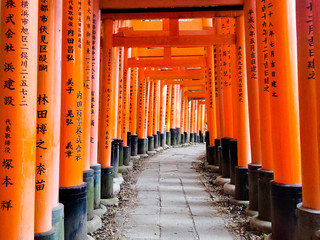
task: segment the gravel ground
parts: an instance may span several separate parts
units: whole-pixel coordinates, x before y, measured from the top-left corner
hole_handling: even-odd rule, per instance
[[[137,193],[134,187],[141,172],[144,168],[145,159],[141,158],[140,160],[133,160],[133,167],[131,171],[125,171],[123,174],[124,181],[121,185],[120,193],[116,196],[119,200],[119,203],[117,205],[107,208],[107,213],[101,217],[103,226],[95,232],[88,234],[97,240],[109,240],[120,239],[119,236],[121,232],[124,220],[128,210],[134,207],[136,203],[136,199]]]
[[[265,234],[255,231],[251,230],[249,222],[250,218],[245,214],[246,206],[242,204],[235,204],[230,201],[229,195],[225,194],[223,190],[223,186],[218,186],[214,184],[215,179],[219,176],[219,174],[210,172],[205,169],[205,157],[202,156],[199,160],[193,163],[194,168],[201,174],[201,179],[203,183],[209,191],[213,193],[212,203],[218,210],[224,219],[228,230],[234,234],[236,240],[263,240],[266,236]]]

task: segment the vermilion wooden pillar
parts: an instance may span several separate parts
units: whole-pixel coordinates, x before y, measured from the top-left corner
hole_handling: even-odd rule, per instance
[[[113,197],[113,176],[112,178],[113,169],[111,165],[111,143],[114,132],[115,118],[113,112],[113,107],[115,104],[115,93],[116,89],[114,89],[115,76],[113,75],[114,65],[114,59],[115,57],[113,49],[113,39],[109,36],[112,36],[113,32],[113,21],[109,19],[105,19],[103,22],[103,47],[102,52],[101,75],[100,98],[99,124],[99,128],[98,155],[99,162],[101,165],[101,198],[109,198]]]
[[[61,238],[64,236],[63,226],[64,218],[63,220],[64,209],[63,204],[59,203],[59,176],[60,154],[60,134],[61,112],[61,51],[55,51],[55,69],[54,74],[55,78],[54,93],[55,91],[54,102],[54,114],[53,153],[53,160],[52,171],[53,175],[52,186],[52,203],[53,227],[55,227],[58,237]],[[55,17],[55,34],[54,49],[61,49],[62,41],[61,43],[62,33],[62,0],[56,0],[55,3],[55,10],[56,8]]]
[[[251,154],[251,158],[252,162],[248,164],[249,176],[249,198],[250,202],[249,209],[254,211],[258,211],[258,198],[259,194],[258,189],[258,169],[261,168],[261,151],[260,122],[259,99],[258,77],[257,58],[257,40],[256,31],[257,27],[256,22],[256,7],[255,0],[246,0],[244,6],[244,11],[245,37],[247,74],[248,98],[249,114],[250,132]]]
[[[147,127],[148,148],[148,151],[153,151],[154,149],[154,141],[153,132],[153,128],[154,106],[154,85],[155,85],[154,81],[150,81],[150,88],[148,94],[149,103],[147,108],[148,112],[147,121],[148,126]]]
[[[172,92],[172,85],[167,85],[166,103],[166,113],[165,117],[166,131],[166,144],[170,146],[171,144],[171,134],[170,130],[171,126],[171,110],[172,104],[171,100]]]
[[[38,40],[39,40],[38,53],[38,77],[37,100],[37,112],[47,112],[46,118],[37,118],[37,142],[42,142],[43,147],[38,147],[36,151],[36,173],[35,184],[36,188],[35,195],[35,238],[37,239],[42,235],[53,236],[54,233],[52,229],[52,185],[53,177],[52,173],[53,159],[54,120],[54,106],[55,67],[55,22],[56,16],[55,1],[49,1],[46,3],[39,1]],[[42,5],[47,5],[49,11],[44,11]],[[47,48],[46,52],[41,51],[41,48]],[[43,18],[44,15],[46,19]]]
[[[317,60],[315,52],[314,37],[314,28],[319,27],[319,24],[313,25],[317,20],[319,15],[314,16],[313,11],[320,3],[313,5],[314,0],[296,1],[297,21],[298,64],[299,100],[301,142],[301,154],[302,186],[303,190],[302,195],[302,202],[298,206],[298,239],[304,240],[313,238],[315,232],[319,229],[320,209],[320,193],[319,160],[318,119],[317,106],[319,103],[317,100],[317,72],[315,63]]]
[[[145,137],[145,132],[146,104],[146,87],[145,72],[144,74],[145,69],[143,68],[139,68],[138,77],[138,108],[137,125],[138,145],[138,154],[146,154],[147,148],[147,140]]]
[[[165,85],[163,80],[161,80],[160,83],[160,114],[159,123],[160,139],[160,143],[161,147],[165,147],[165,141],[166,143],[164,127],[165,125],[165,112],[166,108],[165,103]]]
[[[83,19],[84,10],[83,1],[63,1],[62,39],[62,67],[61,118],[61,138],[60,161],[60,192],[59,196],[60,202],[64,204],[65,208],[65,239],[73,239],[77,236],[86,237],[86,202],[87,185],[83,181],[83,130],[84,103],[83,86],[83,69],[84,55],[83,48],[85,47],[83,43],[83,23],[78,23],[78,18]],[[75,227],[78,231],[73,231]]]
[[[297,53],[296,30],[295,3],[292,1],[280,0],[276,1],[270,0],[270,5],[269,9],[272,13],[269,18],[269,33],[271,33],[269,48],[270,55],[269,59],[270,65],[270,89],[271,119],[274,161],[274,181],[271,185],[272,217],[272,231],[274,239],[288,239],[293,240],[298,239],[296,235],[296,204],[301,202],[301,176],[299,119],[298,96],[297,67]]]
[[[244,17],[242,16],[236,19],[237,42],[236,45],[237,52],[238,86],[238,126],[239,130],[238,135],[238,167],[235,168],[235,198],[241,200],[249,200],[248,183],[248,165],[251,161],[250,137],[249,124],[248,101],[247,89],[246,68],[245,53],[244,30]]]
[[[269,60],[270,54],[268,50],[269,41],[270,37],[268,33],[269,31],[269,16],[267,13],[267,3],[256,1],[256,25],[257,47],[258,73],[258,86],[260,125],[261,156],[261,169],[258,170],[258,187],[259,191],[258,198],[258,207],[259,215],[255,219],[259,225],[261,219],[263,223],[268,222],[269,231],[271,231],[271,218],[270,181],[273,180],[273,153],[272,140],[270,102],[270,78],[271,74],[269,70],[271,66]],[[253,8],[248,10],[249,11],[255,13]],[[256,221],[251,221],[252,226]]]
[[[0,175],[2,182],[0,188],[1,193],[0,200],[1,204],[0,233],[1,238],[6,239],[34,239],[34,230],[35,172],[36,148],[41,142],[36,142],[36,128],[37,114],[42,113],[37,111],[37,54],[38,50],[37,45],[38,5],[38,1],[30,1],[28,6],[21,5],[21,2],[11,2],[1,1],[0,13],[1,19],[1,39],[0,43],[1,47],[0,57],[1,67],[1,79],[2,85],[0,92],[2,99],[0,104],[2,115],[0,123],[1,141],[1,160]],[[28,21],[22,21],[21,12],[29,13],[25,18]],[[28,28],[28,32],[20,30]]]

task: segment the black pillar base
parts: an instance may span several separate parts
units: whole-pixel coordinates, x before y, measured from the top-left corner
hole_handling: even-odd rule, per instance
[[[221,140],[222,139],[218,138],[214,140],[215,144],[215,159],[216,163],[215,164],[216,166],[220,166],[220,160],[218,152],[219,152],[219,146],[221,149]]]
[[[42,233],[35,233],[34,238],[34,240],[54,240],[55,238],[55,233],[53,229],[50,229],[52,230]]]
[[[206,147],[210,145],[210,135],[209,131],[207,131],[205,132],[205,136],[204,140],[206,144]]]
[[[184,132],[184,139],[185,143],[188,143],[188,133],[186,132]]]
[[[124,146],[123,149],[123,165],[128,166],[129,166],[130,158],[130,147],[128,146]]]
[[[138,138],[138,154],[145,154],[147,153],[147,149],[148,145],[147,146],[148,140],[147,138]]]
[[[176,140],[177,140],[176,132],[177,134],[176,129],[170,129],[171,137],[171,144],[172,146],[176,146],[177,144]]]
[[[67,240],[82,239],[86,239],[87,235],[87,186],[86,182],[76,186],[70,187],[59,187],[59,200],[64,206],[64,239]]]
[[[232,138],[229,142],[229,150],[230,158],[229,162],[230,174],[230,184],[236,185],[235,184],[235,167],[239,166],[238,165],[238,157],[237,144],[237,140],[233,139]]]
[[[184,144],[185,142],[185,138],[183,133],[180,134],[181,144]]]
[[[171,132],[166,132],[166,145],[171,146]]]
[[[312,239],[313,240],[320,239],[319,231],[320,229],[320,211],[307,208],[303,207],[302,203],[301,203],[297,205],[298,226],[298,239],[301,240],[308,240]]]
[[[117,177],[118,173],[119,159],[119,141],[116,140],[118,139],[114,139],[113,143],[112,141],[111,156],[111,165],[113,168],[113,173],[114,177]]]
[[[149,136],[147,137],[148,141],[148,151],[154,151],[154,137],[153,136]]]
[[[131,135],[131,156],[137,156],[138,154],[138,136],[136,135]]]
[[[302,240],[298,238],[297,223],[297,206],[302,200],[302,189],[301,185],[289,185],[278,183],[272,180],[271,185],[271,211],[272,233],[272,239],[277,240]]]
[[[199,139],[200,143],[203,143],[204,142],[203,137],[202,131],[200,129],[199,131]]]
[[[229,144],[231,139],[232,141],[232,138],[223,138],[221,139],[222,151],[222,161],[220,166],[222,169],[222,174],[223,178],[230,178],[230,164],[229,162],[230,160]]]
[[[153,135],[154,139],[154,149],[157,149],[159,147],[158,136],[159,135],[155,134]]]
[[[249,187],[249,209],[254,211],[258,211],[260,209],[258,208],[259,202],[258,198],[259,196],[259,187],[258,189],[259,184],[258,169],[262,168],[260,164],[248,164],[248,169]]]
[[[177,145],[180,145],[181,143],[181,137],[180,128],[176,128],[177,143]]]
[[[223,162],[222,157],[222,146],[218,146],[218,148],[216,145],[217,150],[217,154],[219,163],[219,173],[222,177],[222,160]]]
[[[119,143],[119,159],[118,164],[119,166],[123,166],[123,139],[115,139],[115,141]]]
[[[95,164],[97,165],[93,165],[89,167],[94,170],[94,209],[96,209],[100,208],[101,192],[101,165],[99,164]]]
[[[127,145],[125,145],[129,147],[129,154],[130,152],[129,156],[131,156],[131,133],[129,130],[127,133]]]
[[[83,172],[83,180],[87,185],[87,219],[88,221],[92,220],[94,216],[93,212],[94,208],[94,170],[90,169]]]
[[[194,133],[190,133],[190,143],[194,143],[195,139],[194,140],[194,136],[195,138]]]
[[[101,170],[101,197],[102,199],[106,199],[113,198],[113,167],[105,167],[107,168],[102,167]]]
[[[214,157],[215,150],[215,146],[208,146],[207,161],[209,165],[215,165],[215,155]]]
[[[271,221],[271,193],[271,182],[273,179],[273,171],[264,170],[259,168],[258,173],[258,180],[259,184],[258,189],[259,194],[258,197],[259,219],[265,221]]]
[[[196,137],[195,138],[197,143],[200,143],[200,137],[196,132],[195,135]]]
[[[249,200],[249,195],[248,176],[248,168],[241,167],[237,166],[236,168],[235,166],[235,199],[243,201],[245,201]]]
[[[159,135],[161,135],[160,131],[157,131],[158,147],[161,147],[161,136]]]
[[[166,141],[165,134],[164,133],[160,133],[160,145],[163,149],[165,146]]]

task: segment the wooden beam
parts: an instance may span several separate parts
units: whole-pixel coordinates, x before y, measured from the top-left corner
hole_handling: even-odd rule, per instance
[[[176,1],[168,0],[138,0],[140,1],[134,0],[100,0],[100,9],[135,9],[158,8],[177,8],[200,7],[205,7],[226,6],[230,6],[243,5],[243,0],[208,0],[204,1],[194,0],[174,0]]]
[[[190,76],[205,76],[205,72],[203,69],[189,70],[185,69],[175,70],[151,70],[149,69],[145,71],[145,75],[151,77],[176,77],[176,79],[183,78]]]
[[[164,84],[178,84],[185,87],[191,87],[189,86],[196,87],[201,87],[198,89],[202,89],[202,85],[203,86],[205,85],[205,81],[203,80],[164,80]]]
[[[120,20],[124,20],[145,19],[151,19],[172,18],[200,18],[221,17],[237,17],[243,15],[243,11],[241,10],[238,10],[234,11],[203,11],[173,12],[162,12],[142,13],[144,14],[132,12],[120,13],[107,13],[102,11],[102,19],[109,18],[107,19]]]
[[[118,33],[113,36],[114,47],[123,47],[132,48],[139,47],[137,48],[158,47],[193,47],[200,46],[221,45],[228,45],[235,44],[235,34],[220,34],[204,35],[182,36],[158,36],[130,37],[120,36]]]
[[[138,59],[132,58],[128,59],[128,67],[179,67],[205,67],[206,65],[206,58],[204,57],[196,57],[198,58],[180,59],[171,59],[167,60],[161,59],[142,59],[136,60]]]

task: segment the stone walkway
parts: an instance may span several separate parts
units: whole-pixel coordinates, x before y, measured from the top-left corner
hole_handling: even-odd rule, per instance
[[[226,230],[224,220],[217,214],[217,210],[210,203],[210,195],[206,190],[200,180],[199,174],[193,169],[192,164],[199,156],[205,152],[205,145],[201,144],[182,148],[172,148],[152,157],[147,160],[146,168],[141,174],[136,185],[138,192],[138,202],[137,207],[129,212],[127,221],[124,225],[124,229],[122,239],[163,239],[177,240],[180,239],[187,240],[191,239],[212,240],[233,240],[233,235]]]

